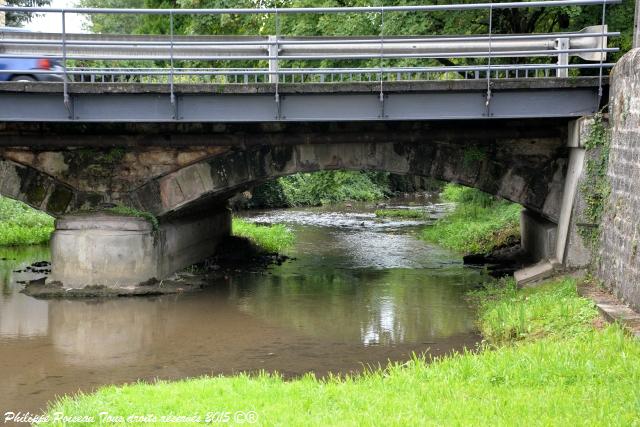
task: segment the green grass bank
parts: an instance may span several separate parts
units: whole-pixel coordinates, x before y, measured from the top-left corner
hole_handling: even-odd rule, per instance
[[[478,190],[454,184],[446,184],[440,197],[445,201],[456,203],[456,207],[450,214],[424,229],[422,236],[425,240],[433,242],[461,253],[487,253],[494,249],[517,242],[520,238],[520,229],[519,222],[521,207],[520,205],[496,198]]]
[[[259,225],[240,218],[233,218],[232,227],[232,234],[236,236],[247,238],[261,248],[269,252],[279,252],[292,245],[295,241],[295,236],[292,231],[281,224],[265,225]]]
[[[54,228],[54,218],[21,202],[0,196],[0,246],[10,246],[44,244],[48,243]],[[248,238],[258,246],[269,252],[278,252],[292,245],[295,240],[295,235],[283,225],[275,225],[267,226],[257,225],[239,218],[234,218],[232,225],[233,234],[242,237]],[[158,220],[150,214],[119,206],[110,210],[113,214],[137,216],[142,217],[151,222],[154,228],[158,228]]]
[[[28,245],[43,244],[48,242],[54,226],[54,219],[50,216],[31,207],[21,202],[8,198],[0,196],[0,246],[7,246]]]
[[[104,411],[114,416],[138,414],[197,416],[203,421],[210,410],[230,411],[256,411],[259,425],[513,425],[604,425],[625,426],[637,424],[640,400],[640,343],[629,337],[616,325],[598,328],[597,313],[592,303],[578,296],[573,279],[562,278],[551,281],[537,289],[517,291],[511,281],[497,282],[469,296],[479,306],[479,326],[486,340],[478,352],[466,352],[428,362],[421,357],[347,378],[316,379],[312,375],[288,382],[276,375],[209,377],[173,382],[143,383],[102,388],[96,393],[63,398],[50,407],[49,414],[61,412],[68,416],[95,416]]]

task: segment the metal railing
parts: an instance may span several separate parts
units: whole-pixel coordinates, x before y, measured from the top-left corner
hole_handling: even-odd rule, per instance
[[[244,84],[253,83],[272,83],[278,102],[278,84],[286,83],[379,82],[380,100],[384,101],[384,82],[418,80],[485,79],[487,83],[487,105],[491,98],[491,80],[500,78],[569,77],[569,70],[596,69],[602,86],[603,70],[614,65],[606,62],[607,53],[619,50],[607,46],[607,38],[618,36],[618,32],[609,32],[605,23],[607,5],[619,3],[623,0],[550,0],[543,1],[434,5],[303,8],[213,9],[153,9],[0,7],[0,11],[61,14],[62,32],[58,34],[0,30],[0,58],[22,58],[45,57],[60,61],[61,70],[2,70],[2,74],[61,74],[64,86],[65,103],[69,103],[68,84],[75,82],[165,83],[170,85],[172,104],[174,100],[174,85],[184,83]],[[503,35],[493,33],[493,12],[500,9],[562,7],[578,5],[598,5],[602,7],[602,21],[577,32]],[[395,13],[428,13],[438,11],[462,11],[467,10],[487,10],[489,17],[489,30],[487,34],[455,36],[390,36],[385,34],[385,15]],[[345,14],[349,13],[379,14],[380,18],[379,36],[354,37],[292,37],[279,34],[279,16],[291,14]],[[268,36],[174,36],[174,15],[217,15],[221,14],[244,14],[275,15],[276,34]],[[66,17],[70,14],[150,14],[167,16],[169,20],[169,34],[165,36],[151,36],[72,34],[66,33]],[[73,66],[80,61],[90,64],[94,61],[165,61],[165,67],[117,67]],[[291,61],[306,61],[312,63],[319,60],[350,61],[346,67],[288,66]],[[433,60],[452,60],[471,59],[482,64],[435,66]],[[416,65],[406,66],[397,64],[402,60],[411,60]],[[228,65],[238,61],[246,64],[240,67]],[[506,63],[508,58],[519,58],[512,63]],[[581,58],[583,62],[571,61],[572,57]],[[353,61],[360,61],[363,65],[353,66]],[[539,58],[549,58],[546,63]]]

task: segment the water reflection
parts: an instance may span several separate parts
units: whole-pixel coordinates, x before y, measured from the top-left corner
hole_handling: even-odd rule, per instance
[[[279,371],[287,375],[300,375],[311,370],[322,376],[328,372],[347,372],[361,368],[363,364],[383,364],[390,360],[405,360],[414,352],[428,351],[439,354],[476,343],[472,312],[461,297],[467,288],[479,280],[479,272],[465,269],[455,255],[414,238],[415,229],[400,222],[384,221],[384,226],[362,227],[359,216],[371,216],[371,211],[352,213],[343,224],[326,224],[327,218],[341,217],[341,213],[315,210],[263,212],[257,220],[282,221],[295,229],[298,239],[291,253],[297,259],[262,273],[237,273],[199,293],[149,298],[126,298],[107,300],[62,300],[40,301],[21,294],[19,281],[30,275],[14,272],[35,261],[48,260],[47,248],[5,249],[0,253],[0,378],[0,409],[37,411],[57,394],[92,390],[99,385],[157,378],[174,379],[190,376],[260,370]],[[304,224],[295,219],[306,218]]]
[[[26,337],[45,336],[48,332],[48,303],[40,301],[15,292],[18,290],[17,282],[34,278],[33,274],[24,272],[24,268],[35,261],[49,260],[49,252],[47,246],[31,246],[27,247],[7,248],[0,247],[0,299],[0,344],[3,338],[14,337]],[[18,273],[14,271],[22,271]]]

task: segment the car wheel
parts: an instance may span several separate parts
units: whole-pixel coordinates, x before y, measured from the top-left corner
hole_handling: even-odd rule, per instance
[[[9,80],[16,82],[34,82],[37,80],[36,79],[30,76],[22,75],[18,75],[20,76],[14,76]]]

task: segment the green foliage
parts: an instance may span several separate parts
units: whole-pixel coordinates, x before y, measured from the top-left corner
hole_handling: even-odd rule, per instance
[[[10,27],[19,27],[31,21],[34,17],[38,16],[38,14],[26,12],[6,12],[5,19],[5,26]],[[50,6],[51,0],[4,0],[2,3],[3,6],[23,7],[45,7]]]
[[[284,193],[283,189],[278,180],[271,180],[273,181],[268,181],[253,189],[250,207],[266,207],[281,208],[290,206]]]
[[[232,234],[240,237],[244,237],[254,242],[256,245],[269,252],[279,252],[291,246],[295,241],[295,236],[292,231],[288,229],[282,224],[266,225],[260,225],[238,218],[234,218],[232,224]]]
[[[441,196],[444,200],[458,203],[453,212],[424,229],[422,235],[424,239],[463,253],[487,253],[493,249],[508,245],[519,241],[520,235],[519,222],[521,207],[517,204],[497,199],[476,189],[467,188],[453,184],[447,184]]]
[[[455,184],[450,183],[445,185],[443,190],[440,196],[444,201],[457,203],[460,204],[466,204],[484,207],[489,207],[497,200],[492,196],[476,189]]]
[[[477,301],[479,308],[479,326],[484,338],[492,344],[500,345],[516,341],[530,341],[545,337],[566,338],[587,332],[592,328],[592,321],[599,315],[592,301],[578,296],[575,279],[565,277],[553,280],[535,288],[518,290],[513,278],[504,279],[487,283],[484,289],[470,293],[471,298]]]
[[[342,14],[338,20],[334,14],[300,14],[279,16],[279,34],[283,36],[328,36],[406,35],[488,34],[489,24],[489,10],[482,10],[385,13],[383,31],[381,15],[377,13],[361,14]],[[556,31],[577,31],[588,25],[594,25],[600,22],[601,6],[582,6],[539,8],[498,9],[493,11],[492,32],[498,34],[513,34],[539,32],[544,33]],[[370,6],[375,5],[393,6],[412,4],[404,0],[386,0],[381,3],[366,0],[226,0],[79,0],[80,6],[93,7],[201,8],[312,7]],[[267,35],[276,33],[276,15],[222,14],[216,15],[174,15],[174,33],[178,35]],[[89,29],[100,33],[169,34],[169,17],[157,15],[140,16],[92,14]],[[622,36],[610,39],[610,45],[622,48],[620,53],[612,54],[614,62],[622,54],[631,48],[634,6],[632,0],[624,0],[622,4],[607,5],[607,21],[610,31],[620,31]],[[382,66],[414,66],[483,64],[485,60],[472,58],[434,59],[405,58],[384,60]],[[281,67],[313,66],[318,67],[381,66],[380,59],[356,60],[296,60],[282,62]],[[203,66],[230,67],[266,66],[266,61],[177,61],[176,66],[193,67]],[[532,63],[549,62],[549,58],[530,58]],[[145,66],[161,66],[163,61],[147,62]],[[510,62],[514,59],[494,59],[495,63]],[[447,78],[463,77],[452,72]],[[476,0],[461,0],[460,3],[474,3]],[[580,73],[593,73],[593,70],[581,70]]]
[[[40,244],[48,242],[53,231],[54,219],[45,213],[37,210],[21,202],[0,196],[0,246],[27,245],[36,244]]]
[[[487,156],[486,152],[482,149],[476,146],[468,147],[464,152],[464,156],[463,161],[465,168],[469,168],[474,167],[479,163],[485,160]]]
[[[135,217],[142,218],[149,222],[152,226],[154,231],[158,229],[159,225],[158,219],[150,212],[142,211],[122,205],[120,205],[107,209],[107,212],[118,215],[129,216]]]
[[[487,319],[480,323],[499,324],[489,332],[501,336],[511,330],[513,323],[530,322],[534,325],[517,346],[484,346],[480,352],[465,352],[431,360],[418,356],[405,363],[392,363],[385,369],[372,369],[358,375],[320,379],[310,374],[287,382],[281,376],[262,373],[255,376],[243,374],[227,377],[205,377],[174,382],[163,381],[103,387],[95,393],[60,398],[47,409],[49,416],[59,411],[68,416],[96,416],[103,410],[111,415],[126,417],[131,414],[180,415],[197,415],[204,418],[211,408],[222,408],[226,411],[255,411],[260,424],[305,426],[360,425],[367,419],[379,425],[636,425],[638,412],[638,385],[640,381],[640,343],[614,325],[598,331],[588,326],[596,313],[592,304],[577,297],[571,280],[563,279],[533,291],[518,292],[511,286],[503,290],[496,288],[476,297],[484,301],[480,310]],[[494,318],[504,319],[504,328]]]
[[[585,220],[589,223],[587,227],[580,227],[579,232],[583,239],[593,247],[597,245],[599,234],[599,227],[610,192],[610,184],[608,180],[607,175],[609,157],[610,135],[608,126],[604,121],[602,115],[598,114],[595,118],[594,123],[591,128],[589,136],[585,144],[589,157],[586,163],[585,178],[581,185],[580,189],[586,202],[586,206],[583,213]]]
[[[413,219],[424,219],[427,217],[426,212],[422,210],[410,209],[383,209],[374,211],[377,217],[383,217]]]
[[[373,201],[383,198],[388,187],[387,174],[368,172],[346,171],[323,171],[314,173],[300,173],[278,179],[288,206],[315,206],[348,200],[361,201]]]

